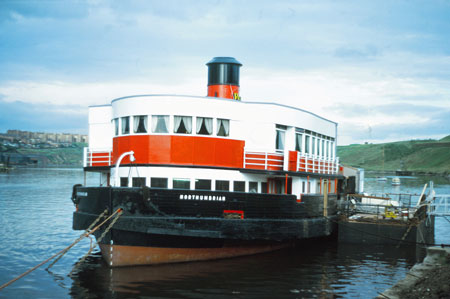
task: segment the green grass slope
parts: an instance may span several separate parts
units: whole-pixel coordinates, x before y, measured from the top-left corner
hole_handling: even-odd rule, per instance
[[[73,166],[82,166],[83,152],[83,147],[88,145],[85,143],[74,143],[74,147],[60,148],[38,149],[33,149],[21,148],[16,151],[22,154],[37,155],[42,156],[47,158],[50,165]]]
[[[367,170],[386,171],[392,171],[400,169],[419,172],[450,173],[450,135],[440,140],[417,140],[387,143],[381,144],[357,144],[345,146],[338,146],[338,155],[342,164],[363,168]]]

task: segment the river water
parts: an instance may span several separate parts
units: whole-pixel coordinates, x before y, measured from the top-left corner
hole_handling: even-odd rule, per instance
[[[330,241],[300,243],[298,247],[265,254],[215,261],[146,267],[108,268],[103,262],[97,250],[81,266],[74,268],[75,263],[89,250],[89,240],[84,240],[73,248],[49,270],[45,269],[48,264],[38,269],[0,292],[0,298],[200,298],[306,298],[317,297],[372,298],[404,277],[409,269],[423,258],[423,250],[377,246],[370,247],[340,244]],[[78,169],[31,169],[14,169],[10,174],[0,173],[0,285],[10,280],[53,255],[73,242],[82,233],[71,229],[74,208],[70,198],[73,184],[83,182],[83,171]],[[403,177],[401,186],[393,187],[388,183],[377,182],[374,176],[366,175],[366,192],[401,192],[420,193],[424,183],[433,178],[436,192],[450,194],[450,181],[439,177]],[[450,244],[450,222],[441,217],[436,219],[436,243]],[[86,178],[89,185],[98,185],[98,177],[92,174]]]

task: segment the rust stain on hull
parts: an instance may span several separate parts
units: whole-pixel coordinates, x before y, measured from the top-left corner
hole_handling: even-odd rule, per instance
[[[234,246],[218,248],[167,248],[153,247],[131,246],[114,245],[100,244],[102,255],[108,264],[113,267],[121,266],[144,265],[151,265],[183,262],[200,261],[227,258],[248,255],[272,251],[290,246],[290,243],[272,245],[256,245]]]

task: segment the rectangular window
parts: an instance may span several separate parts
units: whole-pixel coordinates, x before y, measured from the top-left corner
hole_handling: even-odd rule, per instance
[[[302,185],[302,193],[305,193],[306,189],[305,191],[305,183],[303,180]]]
[[[304,135],[297,133],[296,132],[296,137],[295,150],[301,152],[302,148],[302,136]]]
[[[320,153],[320,154],[323,158],[325,155],[325,145],[324,147],[325,141],[323,140],[321,140]]]
[[[225,136],[223,137],[229,136],[229,125],[230,121],[227,119],[217,119],[217,136]]]
[[[174,133],[185,134],[191,134],[192,132],[192,117],[190,116],[174,116]]]
[[[249,182],[249,192],[252,193],[257,193],[258,191],[258,182]]]
[[[310,137],[311,136],[307,135],[305,137],[305,153],[309,154],[310,152]]]
[[[325,152],[325,157],[328,158],[329,158],[329,141],[326,141],[325,144],[326,149]]]
[[[245,181],[234,181],[233,184],[233,191],[241,192],[245,192]]]
[[[161,178],[153,177],[155,178],[151,178],[151,187],[156,188],[168,188],[168,179],[166,178]]]
[[[152,115],[152,133],[169,133],[169,116],[167,115]]]
[[[132,180],[132,186],[135,187],[141,187],[145,186],[146,180],[145,178],[135,177],[133,177]]]
[[[268,186],[267,182],[262,182],[261,185],[261,193],[268,193]]]
[[[120,180],[120,187],[128,187],[128,177],[121,177]]]
[[[316,138],[314,137],[312,137],[312,154],[315,155],[316,155]]]
[[[196,126],[196,134],[203,135],[212,135],[213,130],[212,126],[213,126],[213,118],[197,117]]]
[[[229,191],[229,181],[220,180],[216,180],[215,185],[215,190],[218,191]]]
[[[119,120],[120,119],[116,118],[114,119],[115,135],[116,136],[120,135],[119,134]]]
[[[276,133],[276,145],[275,147],[277,151],[282,151],[284,150],[285,140],[285,130],[284,130],[278,127],[283,127],[280,125],[275,125],[277,126]]]
[[[211,180],[201,179],[196,179],[195,182],[195,190],[211,190]]]
[[[134,116],[133,118],[134,120],[133,125],[133,129],[134,133],[147,133],[147,116],[141,115],[139,116]]]
[[[130,117],[122,117],[121,120],[122,134],[129,134],[130,132]]]
[[[176,178],[174,178],[173,181],[173,189],[190,189],[190,179]]]

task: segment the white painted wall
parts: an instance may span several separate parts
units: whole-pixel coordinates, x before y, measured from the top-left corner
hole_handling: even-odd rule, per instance
[[[105,105],[103,106],[93,106],[89,107],[88,117],[89,121],[89,150],[92,151],[107,149],[112,150],[113,126],[111,122],[112,118],[112,105]]]

